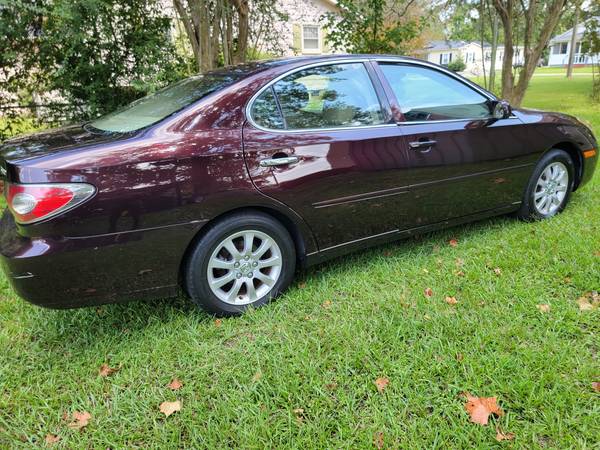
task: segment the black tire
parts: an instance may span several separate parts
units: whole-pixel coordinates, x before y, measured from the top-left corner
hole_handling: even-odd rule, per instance
[[[195,245],[189,255],[184,271],[184,281],[187,292],[193,302],[208,312],[221,316],[231,316],[240,314],[250,307],[256,308],[262,306],[275,298],[287,288],[293,279],[296,265],[296,255],[294,243],[290,235],[284,226],[269,215],[259,212],[239,212],[226,217],[213,224],[210,228]],[[273,286],[267,286],[261,289],[270,289],[266,294],[247,304],[237,305],[224,301],[215,294],[209,284],[209,262],[213,254],[226,238],[245,231],[257,231],[266,235],[276,243],[281,257],[280,271],[277,279]],[[239,277],[238,271],[249,270],[260,270],[247,268],[229,269],[223,269],[226,275],[233,271]],[[234,261],[240,261],[234,257],[232,253],[224,250],[225,257]],[[243,275],[240,283],[250,282],[260,284],[259,280],[253,281]],[[262,243],[259,238],[249,238],[249,242]],[[211,273],[215,274],[219,269],[211,269]],[[248,285],[244,284],[241,292],[247,289]],[[250,297],[247,293],[246,301],[250,301]],[[240,237],[242,241],[242,246],[244,238]],[[244,261],[241,261],[243,267]]]
[[[543,156],[536,166],[529,181],[525,191],[521,206],[517,213],[518,218],[526,221],[541,220],[549,218],[563,211],[569,200],[573,189],[576,170],[572,158],[567,152],[559,149],[553,149]],[[540,211],[536,206],[535,198],[538,180],[543,172],[551,165],[558,162],[563,164],[566,167],[568,174],[567,188],[564,197],[557,208],[547,213]]]

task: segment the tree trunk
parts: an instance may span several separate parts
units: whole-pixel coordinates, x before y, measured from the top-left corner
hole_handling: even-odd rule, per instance
[[[570,51],[568,64],[567,71],[567,78],[571,79],[573,74],[573,68],[576,49],[577,39],[577,30],[579,22],[580,4],[575,4],[574,24],[573,31],[570,44]]]
[[[485,39],[484,35],[485,25],[485,14],[484,16],[485,9],[485,5],[484,0],[480,0],[480,11],[481,33],[480,39],[481,41],[482,62],[482,66],[484,82],[484,86],[487,86],[486,76],[485,61],[485,49],[484,45]]]
[[[498,22],[499,20],[497,14],[494,14],[493,20],[492,39],[491,60],[490,64],[489,83],[488,90],[493,91],[495,89],[496,61],[498,45],[499,24]]]
[[[514,52],[514,38],[513,33],[519,28],[513,26],[515,18],[514,10],[515,0],[494,0],[494,5],[499,16],[502,21],[504,30],[505,58],[503,62],[502,85],[502,96],[515,106],[520,106],[531,78],[538,64],[542,52],[547,45],[564,9],[566,0],[553,0],[544,15],[545,19],[540,29],[539,36],[534,38],[534,28],[536,24],[537,10],[540,0],[530,0],[527,4],[523,1],[519,2],[522,10],[518,12],[518,17],[524,17],[525,21],[524,46],[524,64],[519,72],[518,81],[515,86],[515,78],[512,72],[512,67]]]

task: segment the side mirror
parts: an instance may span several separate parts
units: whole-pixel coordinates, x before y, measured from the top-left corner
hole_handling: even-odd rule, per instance
[[[492,117],[496,120],[509,118],[511,115],[511,109],[510,105],[507,101],[503,100],[492,102],[491,109]]]

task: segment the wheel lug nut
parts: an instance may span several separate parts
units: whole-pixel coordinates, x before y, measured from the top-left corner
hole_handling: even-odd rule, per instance
[[[237,271],[236,278],[238,278],[238,279],[242,277],[242,275],[239,271],[238,273]]]
[[[245,260],[249,260],[249,256],[247,254],[244,258]]]
[[[253,267],[256,267],[258,264],[258,262],[254,261],[252,264]]]
[[[238,268],[240,264],[238,263],[240,262],[235,262],[234,265],[235,268]]]
[[[252,272],[249,272],[247,275],[248,278],[252,278],[253,274]]]

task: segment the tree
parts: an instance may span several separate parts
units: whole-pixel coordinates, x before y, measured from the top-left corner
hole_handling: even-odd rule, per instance
[[[170,38],[171,21],[163,15],[160,0],[131,0],[124,2],[117,0],[16,0],[0,8],[0,82],[0,105],[7,114],[14,116],[24,111],[12,109],[15,104],[27,105],[41,116],[59,115],[61,119],[83,119],[112,110],[143,95],[181,76],[182,66],[176,56]],[[40,103],[52,106],[40,108]]]
[[[505,51],[502,70],[502,96],[516,106],[520,106],[532,76],[565,8],[566,0],[531,0],[527,2],[514,0],[492,0],[503,26],[504,46]],[[518,23],[522,17],[523,23],[524,64],[519,70],[517,80],[513,73],[512,68],[514,53],[514,47],[517,41]]]
[[[450,70],[456,72],[461,72],[465,70],[466,66],[465,62],[461,56],[458,56],[458,57],[449,63],[447,67]]]
[[[338,0],[339,13],[326,13],[322,19],[328,31],[328,40],[331,47],[336,50],[343,50],[353,53],[404,53],[409,51],[407,43],[416,37],[422,27],[418,18],[411,17],[410,9],[415,6],[415,0]]]
[[[573,22],[573,30],[570,43],[570,50],[567,71],[567,78],[572,78],[574,61],[575,54],[576,50],[577,34],[579,24],[579,20],[581,4],[578,0],[575,3],[575,10]]]
[[[286,15],[278,11],[275,1],[267,0],[172,0],[175,8],[183,25],[197,64],[198,71],[203,72],[224,65],[230,65],[246,61],[249,53],[256,55],[265,42],[274,41],[275,28],[272,26],[275,19],[285,19]],[[252,29],[254,38],[250,42],[250,33]],[[253,43],[253,49],[249,52],[249,43]],[[278,51],[278,48],[271,47],[269,50]]]

